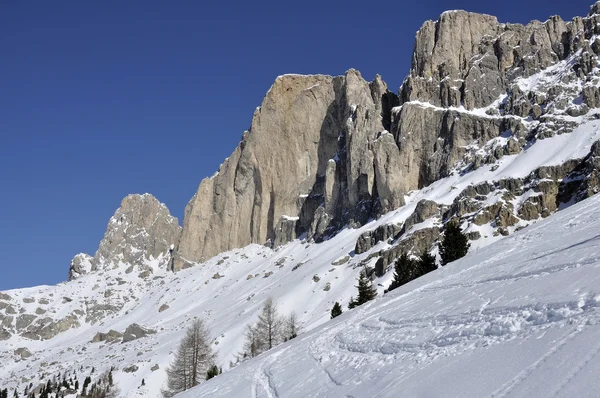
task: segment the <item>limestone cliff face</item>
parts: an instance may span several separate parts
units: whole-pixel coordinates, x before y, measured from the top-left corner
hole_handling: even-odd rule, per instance
[[[596,67],[600,44],[589,40],[600,32],[600,18],[597,3],[586,17],[566,22],[555,16],[544,22],[535,21],[525,25],[500,23],[495,17],[461,11],[446,12],[436,21],[427,21],[417,33],[411,69],[397,96],[389,91],[379,76],[369,83],[354,69],[339,77],[285,75],[277,79],[254,114],[251,127],[244,135],[240,144],[213,177],[204,180],[186,208],[182,231],[171,265],[176,270],[230,249],[253,243],[279,245],[304,234],[317,242],[344,225],[354,226],[364,224],[369,218],[401,206],[408,191],[422,188],[454,172],[496,160],[503,155],[518,153],[532,137],[542,137],[572,130],[565,120],[549,120],[553,112],[571,112],[569,87],[547,89],[543,94],[521,90],[517,82],[568,58],[572,58],[574,75],[562,79],[583,79]],[[600,104],[600,93],[595,84],[583,89],[583,100],[591,107]],[[485,155],[475,150],[501,135],[507,142],[505,146]],[[538,130],[531,131],[534,119]]]
[[[474,143],[480,144],[507,132],[518,145],[510,149],[513,153],[520,151],[525,142],[525,133],[528,129],[520,118],[530,118],[543,121],[543,115],[554,107],[566,108],[567,104],[556,101],[565,91],[559,87],[545,95],[522,92],[516,84],[519,78],[528,77],[562,60],[575,56],[574,66],[579,72],[579,78],[589,73],[597,63],[598,43],[588,41],[600,31],[598,4],[592,7],[589,17],[577,17],[567,23],[556,15],[545,22],[534,21],[526,25],[499,23],[495,17],[461,11],[446,12],[436,21],[427,21],[417,33],[411,71],[400,89],[401,106],[394,109],[392,132],[398,144],[402,161],[403,191],[421,188],[447,175],[454,166],[465,157],[468,146]],[[587,96],[589,102],[595,105],[595,95],[590,92]],[[547,123],[548,128],[556,131],[563,126]]]
[[[204,180],[186,208],[182,234],[176,250],[174,269],[208,258],[220,252],[252,243],[285,242],[303,233],[319,239],[329,228],[349,222],[364,222],[378,204],[381,191],[381,206],[389,210],[403,201],[398,180],[389,176],[391,170],[380,163],[399,156],[394,140],[385,139],[375,143],[385,129],[384,120],[398,101],[379,77],[369,84],[356,70],[350,70],[343,76],[335,77],[319,75],[310,76],[286,75],[277,79],[254,114],[251,127],[244,135],[241,143],[213,177]]]
[[[171,216],[167,207],[150,194],[130,195],[123,199],[119,208],[109,221],[106,232],[95,255],[91,257],[85,254],[79,254],[72,260],[69,273],[69,281],[89,272],[116,266],[122,264],[143,266],[144,260],[157,259],[168,256],[179,237],[181,228],[176,218]]]

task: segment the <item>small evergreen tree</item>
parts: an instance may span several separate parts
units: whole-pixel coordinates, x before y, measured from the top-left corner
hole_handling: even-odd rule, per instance
[[[424,275],[437,269],[436,260],[434,256],[430,254],[426,249],[421,255],[417,261],[417,268],[419,276]]]
[[[336,301],[331,311],[331,319],[332,319],[342,314],[342,306]]]
[[[219,373],[219,369],[216,365],[212,365],[208,370],[206,380],[208,380],[218,375]]]
[[[376,297],[377,293],[376,289],[373,285],[371,281],[366,277],[366,271],[361,271],[358,281],[358,296],[356,299],[352,298],[349,304],[350,309],[354,308],[374,299]]]
[[[445,229],[444,237],[442,241],[439,245],[439,250],[441,259],[441,263],[443,266],[451,262],[463,257],[467,254],[470,244],[468,241],[468,237],[462,232],[458,223],[454,221],[451,221],[446,224]]]
[[[396,261],[394,266],[395,270],[394,273],[394,277],[388,289],[389,292],[409,282],[413,279],[416,263],[404,252]]]
[[[145,379],[142,379],[141,386],[145,386]]]

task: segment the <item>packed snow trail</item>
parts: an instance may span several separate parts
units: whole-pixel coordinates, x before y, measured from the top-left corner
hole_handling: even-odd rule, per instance
[[[596,196],[393,291],[339,317],[182,395],[182,398],[199,397],[399,397],[600,397],[600,300],[600,199]]]

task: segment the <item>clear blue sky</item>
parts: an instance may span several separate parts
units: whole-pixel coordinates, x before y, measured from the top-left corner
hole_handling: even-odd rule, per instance
[[[415,33],[426,19],[434,19],[446,9],[464,9],[496,15],[502,22],[525,22],[558,14],[567,19],[587,13],[592,1],[505,0],[498,3],[472,0],[402,2],[397,0],[376,2],[328,1],[222,1],[218,2],[184,1],[30,1],[4,0],[0,6],[0,238],[0,290],[65,281],[71,257],[80,252],[94,253],[110,218],[126,194],[151,192],[182,221],[183,210],[202,178],[212,174],[236,146],[253,113],[277,75],[289,73],[342,75],[348,68],[356,68],[370,81],[378,72],[395,92],[408,71]]]

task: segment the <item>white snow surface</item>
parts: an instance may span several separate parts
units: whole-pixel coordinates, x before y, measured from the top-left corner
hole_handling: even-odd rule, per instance
[[[433,397],[600,397],[600,212],[600,197],[596,196],[393,291],[339,317],[196,388],[181,394],[181,398],[215,397]]]

